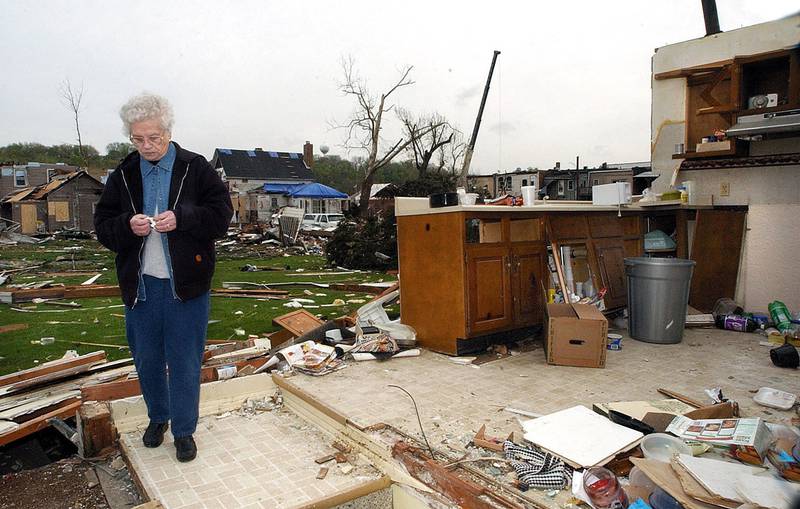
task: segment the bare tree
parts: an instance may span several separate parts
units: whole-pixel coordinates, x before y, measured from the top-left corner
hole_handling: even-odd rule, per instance
[[[453,137],[450,143],[444,146],[439,149],[439,160],[438,165],[441,171],[442,169],[450,173],[459,173],[463,165],[463,160],[466,152],[467,146],[463,133],[459,130],[454,128]]]
[[[75,124],[79,151],[80,156],[84,163],[84,165],[88,165],[88,162],[85,156],[82,141],[79,122],[79,116],[84,89],[84,88],[82,83],[79,89],[73,89],[69,80],[70,79],[65,79],[60,86],[60,91],[63,103],[74,115]]]
[[[343,125],[336,126],[348,129],[345,145],[348,149],[366,150],[367,158],[360,193],[360,213],[363,218],[367,216],[371,188],[377,171],[388,164],[414,141],[415,135],[408,138],[402,137],[392,144],[390,148],[379,155],[381,151],[381,129],[383,128],[384,114],[394,109],[394,105],[386,102],[394,92],[400,88],[413,85],[414,81],[409,77],[414,66],[407,66],[402,69],[396,82],[385,92],[375,96],[370,92],[365,81],[356,74],[353,58],[342,59],[344,80],[339,87],[344,94],[356,100],[356,106],[350,120]],[[426,130],[417,132],[417,136],[425,135]]]
[[[437,172],[442,170],[446,163],[445,152],[445,146],[452,143],[458,131],[448,123],[444,117],[437,113],[416,117],[405,109],[399,109],[398,115],[403,125],[406,136],[412,141],[407,150],[412,153],[415,165],[420,179],[424,178],[435,155],[439,152],[438,165],[434,168]]]

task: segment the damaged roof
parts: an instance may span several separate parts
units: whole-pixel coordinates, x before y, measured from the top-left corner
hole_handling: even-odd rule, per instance
[[[0,201],[7,203],[19,202],[27,200],[41,200],[46,199],[49,194],[61,188],[68,183],[83,176],[95,181],[98,185],[102,186],[102,183],[90,175],[85,171],[81,170],[76,172],[56,176],[50,182],[38,186],[25,188],[8,195]]]
[[[258,150],[244,150],[217,148],[214,153],[212,164],[215,169],[223,168],[227,178],[233,178],[263,180],[277,180],[314,181],[312,170],[305,164],[302,154],[290,152],[281,152]]]

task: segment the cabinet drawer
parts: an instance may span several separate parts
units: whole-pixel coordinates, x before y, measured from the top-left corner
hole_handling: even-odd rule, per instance
[[[588,217],[589,229],[592,238],[596,238],[619,237],[623,235],[623,229],[622,218],[618,218],[615,214],[605,214],[601,215],[593,215]]]
[[[589,237],[589,231],[585,215],[578,215],[560,214],[558,215],[551,215],[548,219],[551,233],[557,240],[580,239],[584,239]]]

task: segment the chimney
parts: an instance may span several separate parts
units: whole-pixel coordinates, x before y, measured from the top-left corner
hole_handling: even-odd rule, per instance
[[[313,145],[308,141],[306,141],[303,147],[303,159],[305,163],[309,168],[313,168]]]
[[[717,11],[716,0],[701,0],[707,36],[713,35],[721,32],[719,24],[719,20]]]
[[[255,147],[254,151],[259,152],[263,151],[263,148],[261,147]]]
[[[560,162],[556,162],[555,164],[555,168],[553,169],[557,170],[560,170]]]

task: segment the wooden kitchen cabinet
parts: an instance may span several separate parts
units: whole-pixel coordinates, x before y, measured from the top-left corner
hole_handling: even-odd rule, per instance
[[[538,324],[543,321],[542,285],[549,288],[546,267],[546,249],[542,218],[530,216],[514,217],[495,213],[469,214],[463,213],[434,214],[398,217],[398,252],[403,296],[401,300],[401,320],[416,329],[419,343],[430,349],[454,355],[486,348],[485,336]]]
[[[627,304],[627,290],[624,257],[641,255],[648,217],[658,214],[672,215],[685,232],[686,210],[649,210],[623,211],[621,218],[617,211],[583,206],[570,210],[546,206],[529,208],[480,206],[451,208],[447,210],[428,208],[397,214],[399,268],[401,287],[401,321],[415,328],[419,346],[456,356],[484,350],[488,344],[510,339],[514,330],[536,326],[543,322],[546,290],[552,286],[548,262],[548,245],[552,247],[555,267],[563,267],[563,262],[570,261],[575,283],[591,281],[594,291],[607,287],[604,302],[608,310],[619,309]],[[562,247],[570,247],[570,260],[561,259]],[[413,198],[398,198],[410,204],[428,202]],[[685,248],[684,236],[678,235],[679,251]]]
[[[547,251],[543,246],[513,246],[511,262],[511,281],[513,301],[514,317],[515,323],[521,326],[529,326],[542,322],[542,312],[544,308],[543,295],[545,289],[549,287],[548,281],[544,277],[546,273],[546,263]]]
[[[512,322],[512,295],[510,271],[511,264],[509,252],[507,246],[493,247],[485,247],[481,246],[468,250],[466,257],[469,307],[468,314],[468,333],[475,333],[485,332],[509,326]]]
[[[627,304],[627,288],[624,264],[625,252],[623,240],[618,238],[610,238],[606,239],[593,239],[592,243],[599,276],[603,286],[608,290],[604,298],[606,307],[610,309],[622,307]]]

